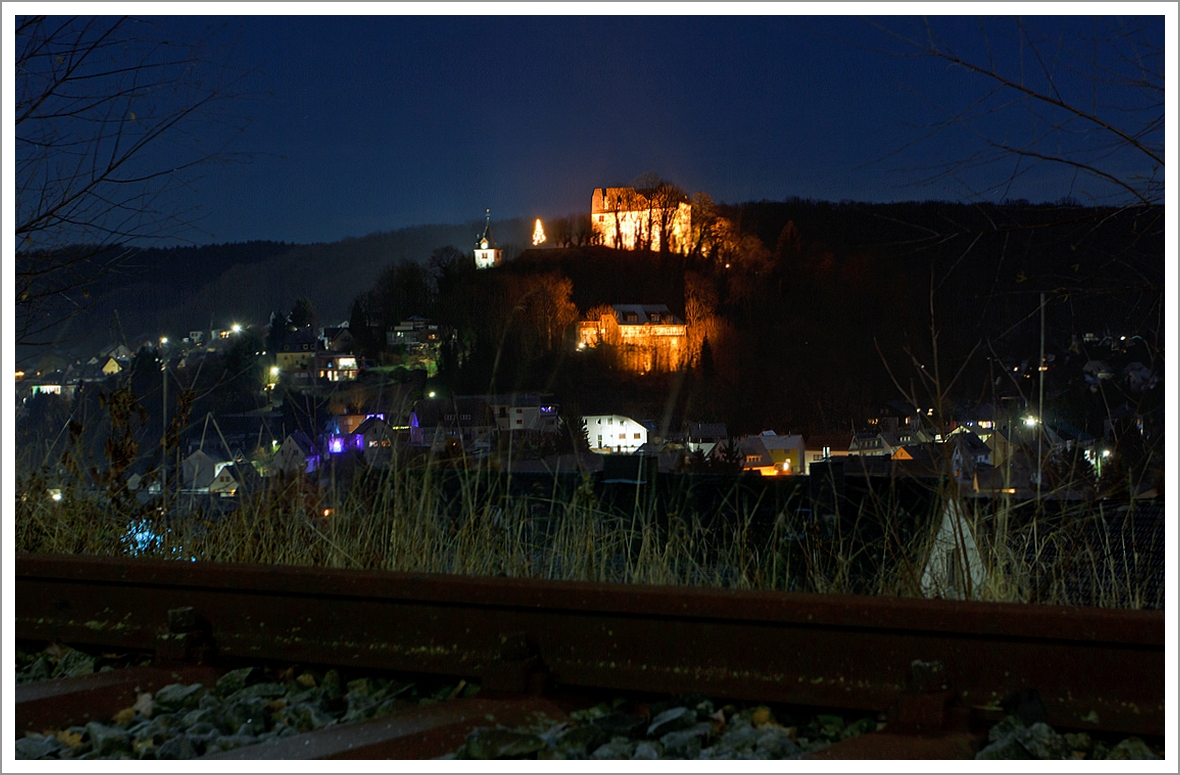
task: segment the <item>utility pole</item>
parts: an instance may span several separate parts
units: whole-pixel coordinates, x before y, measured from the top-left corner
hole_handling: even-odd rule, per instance
[[[167,360],[161,351],[162,363],[162,409],[163,421],[161,443],[161,502],[163,502],[166,496],[166,481],[167,475],[166,471],[167,459],[167,430],[168,426],[167,415]]]
[[[1039,505],[1042,493],[1043,466],[1042,453],[1042,446],[1044,435],[1044,413],[1043,409],[1045,365],[1045,294],[1041,291],[1040,298],[1040,359],[1038,367],[1039,377],[1039,386],[1037,436],[1038,444],[1037,469],[1037,501]]]

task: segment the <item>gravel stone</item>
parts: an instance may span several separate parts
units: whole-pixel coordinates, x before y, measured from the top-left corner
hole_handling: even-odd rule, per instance
[[[1124,760],[1135,759],[1139,760],[1152,759],[1161,759],[1146,744],[1143,740],[1137,737],[1130,737],[1117,744],[1107,755],[1107,759],[1120,759]]]
[[[262,682],[244,687],[225,698],[225,704],[238,703],[259,698],[269,700],[283,697],[288,693],[286,688],[282,683]]]
[[[636,748],[637,743],[624,737],[616,737],[609,742],[601,746],[594,751],[592,755],[593,759],[631,759]]]
[[[1027,728],[1016,730],[1012,735],[1029,753],[1033,758],[1045,760],[1070,758],[1070,748],[1064,738],[1043,722],[1038,722]]]
[[[31,734],[23,738],[17,740],[14,749],[15,759],[39,759],[49,757],[64,747],[55,737],[37,734]]]
[[[606,715],[594,718],[591,722],[593,726],[602,731],[608,739],[617,735],[630,736],[638,736],[648,725],[648,720],[643,716],[617,712],[613,712]]]
[[[775,725],[767,725],[757,730],[758,734],[756,745],[756,753],[759,758],[774,759],[781,759],[793,757],[802,753],[802,749],[791,739],[787,730],[783,727]]]
[[[675,707],[664,711],[654,717],[647,731],[648,736],[661,737],[669,732],[688,728],[697,722],[697,710],[684,707]]]
[[[91,750],[95,751],[99,756],[109,756],[123,752],[130,752],[131,746],[131,737],[125,729],[94,722],[86,724],[86,731],[90,740]]]
[[[633,753],[632,758],[638,760],[657,760],[663,758],[664,752],[663,748],[660,742],[644,740],[638,743]]]
[[[192,709],[197,707],[199,701],[206,691],[205,687],[199,683],[189,685],[179,684],[170,684],[161,688],[155,695],[154,699],[157,707],[166,712],[173,712],[184,709]]]
[[[555,747],[572,756],[583,757],[610,740],[612,736],[597,725],[593,723],[567,729],[556,740]]]
[[[466,744],[467,757],[474,759],[488,759],[519,758],[546,748],[545,742],[537,735],[519,732],[503,728],[480,728],[469,735]]]
[[[998,723],[989,730],[988,740],[993,743],[999,742],[1007,738],[1017,730],[1026,728],[1026,726],[1020,718],[1014,715],[1007,715]]]
[[[259,741],[256,737],[239,735],[223,735],[214,739],[206,748],[206,754],[230,750],[241,747],[255,744]]]
[[[976,754],[976,760],[1025,760],[1034,758],[1012,735],[991,743]]]
[[[671,731],[661,736],[659,741],[663,748],[665,755],[671,758],[697,758],[701,752],[703,738],[707,738],[712,732],[712,725],[706,722],[702,722],[686,729]]]
[[[171,759],[175,760],[196,758],[197,752],[192,743],[187,736],[183,734],[179,734],[163,743],[156,752],[156,759]]]
[[[73,677],[92,674],[95,670],[95,660],[87,654],[75,649],[71,649],[63,655],[52,673],[53,677]]]
[[[256,667],[246,667],[230,671],[224,675],[216,682],[215,689],[216,694],[221,697],[227,697],[240,690],[250,685],[261,682],[265,677],[265,671]]]

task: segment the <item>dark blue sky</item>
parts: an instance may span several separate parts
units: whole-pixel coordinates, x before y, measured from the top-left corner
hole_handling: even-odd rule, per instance
[[[1111,149],[1092,123],[1047,106],[995,88],[993,81],[946,61],[923,56],[896,35],[928,40],[921,19],[844,17],[500,16],[496,17],[267,16],[155,18],[176,39],[205,39],[210,60],[227,55],[234,66],[252,72],[238,87],[255,95],[230,106],[234,116],[251,118],[230,148],[253,154],[251,162],[209,166],[190,195],[205,213],[197,243],[247,240],[327,241],[425,223],[461,223],[479,219],[489,207],[494,217],[551,217],[588,210],[593,187],[627,184],[648,170],[721,202],[798,197],[839,200],[998,199],[1125,201],[1130,193],[1076,167],[1028,158],[1020,165],[1002,150],[996,163],[976,162],[947,177],[944,166],[986,150],[988,141],[1086,161],[1121,180],[1151,178],[1153,166],[1145,152]],[[1078,17],[1007,18],[945,17],[930,20],[945,47],[1047,92],[1049,75],[1062,100],[1143,131],[1156,93],[1133,82],[1145,71],[1162,77],[1164,62],[1149,55],[1163,48],[1163,21]],[[1162,147],[1162,128],[1147,131],[1146,140]],[[952,116],[964,119],[937,133],[932,129]]]

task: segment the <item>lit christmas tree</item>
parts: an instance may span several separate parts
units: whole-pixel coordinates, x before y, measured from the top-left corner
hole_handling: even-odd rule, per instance
[[[533,246],[538,246],[544,242],[546,238],[542,225],[541,219],[537,218],[532,239]]]

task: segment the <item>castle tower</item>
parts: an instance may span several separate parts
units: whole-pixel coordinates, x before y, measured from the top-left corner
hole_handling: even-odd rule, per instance
[[[496,247],[490,228],[490,208],[486,213],[485,228],[477,243],[474,253],[475,264],[477,269],[484,269],[500,265],[502,261],[502,251]]]

